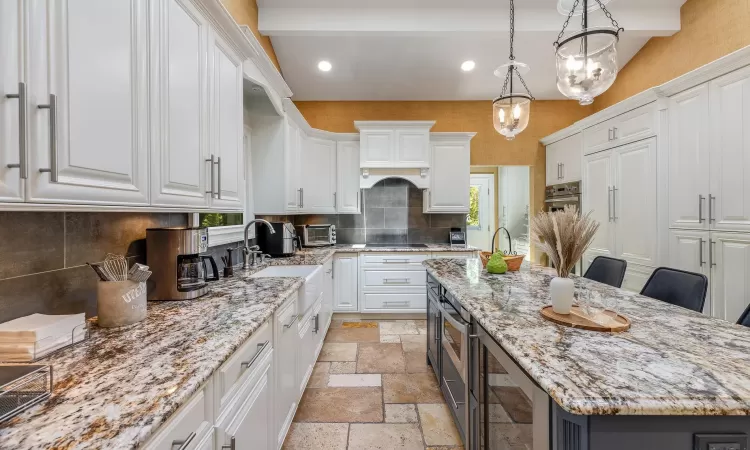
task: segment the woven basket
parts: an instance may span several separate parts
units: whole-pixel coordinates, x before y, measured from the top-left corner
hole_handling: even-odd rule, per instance
[[[526,255],[512,255],[510,256],[505,256],[503,257],[508,267],[508,271],[517,271],[519,270],[524,259]],[[485,269],[493,252],[482,251],[480,254],[480,258]]]

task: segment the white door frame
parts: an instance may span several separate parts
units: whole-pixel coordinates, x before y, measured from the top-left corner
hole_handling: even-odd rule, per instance
[[[495,174],[473,173],[470,176],[470,186],[480,185],[479,196],[479,201],[480,230],[472,229],[467,226],[467,239],[470,245],[474,245],[486,251],[490,251],[491,240],[492,234],[496,228],[496,210],[497,206],[495,198]],[[483,237],[480,240],[478,237],[479,231]],[[472,243],[471,236],[475,236]],[[482,244],[476,243],[478,241],[484,242]],[[486,207],[482,208],[483,203]]]

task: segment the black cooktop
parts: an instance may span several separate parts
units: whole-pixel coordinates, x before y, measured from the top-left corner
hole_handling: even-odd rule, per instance
[[[427,244],[410,243],[412,244],[366,244],[366,247],[375,248],[427,248]]]

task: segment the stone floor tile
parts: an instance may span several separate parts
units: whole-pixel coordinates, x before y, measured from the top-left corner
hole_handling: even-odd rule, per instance
[[[327,387],[328,383],[329,374],[330,362],[316,362],[308,383],[307,388],[322,388]]]
[[[427,329],[426,325],[425,327],[418,326],[417,328],[420,335],[426,335],[427,333]]]
[[[404,354],[406,365],[406,373],[416,373],[429,372],[431,369],[429,365],[427,365],[425,352],[405,352]]]
[[[489,414],[489,423],[511,423],[512,421],[510,417],[501,404],[488,404]]]
[[[330,374],[351,374],[356,373],[356,361],[351,361],[347,362],[331,362],[331,365],[329,371]]]
[[[398,321],[382,321],[379,323],[381,335],[417,335],[418,331],[417,327],[413,320],[402,320]]]
[[[385,403],[445,403],[434,374],[430,372],[425,373],[403,374],[383,374],[383,390]]]
[[[492,449],[505,450],[520,450],[526,448],[533,449],[533,433],[532,429],[533,425],[523,425],[498,423],[500,424],[493,424],[490,428],[490,444]]]
[[[348,449],[365,450],[423,450],[424,446],[421,434],[417,424],[354,424],[350,425],[348,445]]]
[[[427,345],[427,339],[426,335],[400,335],[403,349],[404,352],[421,352],[426,355]]]
[[[344,320],[341,326],[343,328],[378,328],[378,322],[374,321],[365,321],[357,320],[359,321]]]
[[[344,319],[332,319],[329,328],[332,329],[341,328],[344,321]]]
[[[418,404],[417,406],[424,439],[426,445],[460,445],[462,442],[450,411],[447,404]]]
[[[356,361],[357,357],[357,348],[358,344],[354,343],[324,343],[324,344],[319,356],[318,361]]]
[[[419,327],[421,326],[426,327],[427,325],[427,320],[425,319],[415,319],[414,321],[415,325]]]
[[[401,340],[399,335],[380,335],[380,343],[401,343]]]
[[[503,387],[493,386],[492,391],[498,398],[500,403],[513,421],[517,423],[528,424],[533,422],[533,407],[527,396],[523,392],[519,387]]]
[[[380,387],[382,384],[380,374],[334,374],[329,376],[328,387]]]
[[[385,404],[385,422],[390,423],[416,423],[418,420],[415,405],[411,404]]]
[[[380,340],[379,330],[375,328],[339,328],[337,329],[330,329],[325,338],[325,342],[357,343],[360,342],[371,342],[378,343]]]
[[[348,429],[349,425],[345,423],[292,423],[283,446],[282,450],[317,450],[321,449],[334,450],[346,450],[347,444]]]
[[[403,353],[400,344],[363,343],[359,345],[359,350],[357,360],[357,373],[405,373],[405,362]]]
[[[378,387],[362,387],[358,388],[332,388],[306,389],[293,422],[309,422],[332,423],[355,422],[383,422],[382,388]]]

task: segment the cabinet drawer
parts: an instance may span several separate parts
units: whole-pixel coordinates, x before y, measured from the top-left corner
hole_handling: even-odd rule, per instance
[[[426,253],[417,253],[398,252],[394,253],[376,253],[364,254],[362,257],[363,264],[370,265],[421,265],[422,262],[428,259],[430,255]]]
[[[261,355],[268,352],[272,347],[272,328],[269,320],[253,333],[253,334],[230,358],[219,370],[216,378],[219,395],[221,399],[220,404],[222,409],[226,406],[236,390],[241,383],[238,382],[242,376],[248,369],[252,367],[254,362],[259,360]]]
[[[208,418],[206,414],[206,402],[203,388],[201,389],[166,422],[159,430],[157,434],[144,448],[151,450],[167,450],[183,445],[189,440],[187,448],[196,443],[196,436],[203,431],[208,423]]]
[[[404,293],[362,293],[363,305],[364,310],[426,310],[426,291],[423,289],[418,292]]]
[[[409,270],[367,269],[363,269],[362,287],[366,289],[372,287],[390,287],[399,286],[422,287],[426,285],[426,273],[425,269]]]
[[[473,259],[478,257],[478,253],[474,252],[432,252],[432,258],[441,258],[462,259]]]

